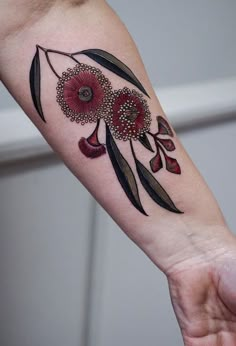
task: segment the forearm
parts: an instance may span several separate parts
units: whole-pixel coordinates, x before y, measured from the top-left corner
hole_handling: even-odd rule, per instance
[[[135,175],[140,197],[133,202],[126,196],[131,193],[123,190],[119,180],[120,176],[112,165],[108,145],[106,149],[106,154],[92,159],[85,156],[77,145],[81,137],[87,138],[94,130],[96,122],[88,123],[83,126],[83,121],[78,118],[79,123],[70,120],[70,116],[66,117],[56,99],[58,78],[68,67],[73,68],[76,62],[69,57],[51,53],[51,62],[56,71],[51,69],[46,59],[46,51],[39,48],[41,71],[41,100],[44,120],[39,116],[32,99],[29,84],[29,72],[36,45],[49,49],[70,53],[93,48],[101,49],[114,55],[133,71],[150,97],[142,95],[151,113],[150,133],[156,133],[158,129],[156,118],[158,115],[163,116],[163,111],[154,93],[137,50],[126,29],[110,8],[102,1],[88,1],[76,6],[69,2],[59,1],[52,4],[38,15],[34,13],[34,19],[20,25],[18,29],[9,30],[7,39],[3,40],[0,53],[1,79],[55,151],[59,153],[64,162],[121,227],[147,254],[164,272],[168,273],[173,267],[191,257],[200,259],[203,253],[207,251],[211,242],[211,255],[216,256],[224,251],[224,245],[218,246],[220,239],[226,239],[230,244],[230,238],[220,211],[212,195],[175,135],[169,138],[173,141],[175,148],[172,153],[167,151],[168,156],[177,158],[182,174],[174,174],[166,170],[163,149],[161,155],[164,167],[157,172],[152,174],[168,193],[177,208],[182,214],[170,211],[156,203],[145,190],[138,175],[135,157],[151,172],[149,161],[156,155],[142,146],[138,140],[133,140],[133,153],[128,139],[124,142],[125,130],[116,143]],[[114,73],[98,64],[85,55],[81,55],[74,58],[87,65],[100,69],[105,77],[110,81],[112,90],[128,88],[142,94],[138,88]],[[105,121],[112,132],[112,127],[106,118],[109,114],[99,114],[106,119],[100,122],[99,135],[100,142],[104,143],[106,138]],[[157,148],[152,134],[149,139],[154,152]],[[214,241],[216,250],[213,254]],[[144,215],[142,208],[148,215]]]

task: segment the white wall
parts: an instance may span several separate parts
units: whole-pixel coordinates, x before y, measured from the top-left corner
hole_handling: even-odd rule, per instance
[[[144,61],[153,84],[157,87],[176,85],[211,79],[222,78],[229,77],[236,74],[236,63],[235,25],[236,0],[180,0],[176,1],[172,0],[107,0],[113,7],[118,12],[136,41]]]
[[[127,239],[110,218],[98,207],[90,196],[54,155],[48,154],[44,156],[36,156],[30,159],[7,163],[0,159],[0,193],[1,199],[0,218],[1,222],[0,241],[0,346],[84,346],[153,345],[180,346],[182,342],[169,299],[165,278],[133,243]],[[182,91],[182,101],[189,90],[199,98],[197,90],[204,90],[200,95],[199,104],[204,96],[201,112],[197,108],[198,102],[189,104],[190,97],[186,97],[186,108],[197,123],[201,114],[202,126],[177,127],[181,140],[217,197],[232,230],[236,230],[236,221],[234,209],[236,190],[234,182],[235,162],[232,151],[235,146],[236,125],[234,108],[221,107],[228,99],[221,99],[222,93],[218,91],[219,108],[222,122],[214,123],[217,110],[208,104],[213,88],[191,89],[191,83],[236,76],[236,50],[234,35],[236,28],[235,18],[236,4],[234,0],[201,0],[197,1],[151,0],[142,1],[110,0],[110,4],[118,11],[136,40],[153,84],[158,88],[176,86],[168,103],[168,89],[160,90],[172,121],[177,125],[184,105],[173,98]],[[1,86],[0,91],[1,119],[8,118],[9,109],[17,109],[17,105]],[[18,137],[27,122],[25,117],[14,130],[9,118],[3,130],[13,134],[11,141]],[[5,159],[8,148],[18,149],[6,141],[7,145],[0,148],[0,153]],[[33,132],[33,136],[27,144],[28,151],[36,145],[31,139],[38,134]],[[212,117],[208,125],[204,120],[204,112]],[[187,89],[180,89],[178,85],[190,83]],[[25,150],[17,154],[19,159],[25,155]]]
[[[86,326],[87,297],[89,274],[88,260],[89,256],[91,227],[93,226],[92,204],[92,200],[86,191],[57,159],[44,157],[33,162],[26,162],[22,161],[15,165],[2,167],[0,171],[0,193],[1,199],[0,218],[1,222],[0,243],[0,275],[1,279],[0,292],[0,346],[24,346],[43,345],[57,346],[62,345],[75,346],[82,345]]]

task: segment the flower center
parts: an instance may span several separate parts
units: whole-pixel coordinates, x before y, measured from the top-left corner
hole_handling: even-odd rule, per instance
[[[135,122],[138,116],[138,112],[136,108],[134,107],[131,108],[126,110],[125,109],[124,115],[126,119],[132,121],[130,122]]]
[[[79,89],[78,94],[78,96],[81,101],[88,102],[92,100],[93,96],[93,90],[88,86],[83,86]]]
[[[133,123],[135,122],[139,114],[139,112],[136,107],[134,102],[129,100],[128,100],[121,106],[120,110],[121,116],[121,120],[125,120]]]

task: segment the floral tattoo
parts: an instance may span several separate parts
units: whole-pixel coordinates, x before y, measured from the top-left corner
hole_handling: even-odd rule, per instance
[[[143,214],[147,215],[140,200],[139,191],[135,176],[129,164],[120,151],[118,145],[118,141],[128,141],[133,158],[138,177],[143,187],[154,202],[166,210],[176,213],[183,213],[176,206],[168,194],[153,175],[164,168],[170,173],[181,174],[181,169],[176,159],[169,156],[168,152],[172,152],[176,149],[173,140],[174,134],[168,122],[160,115],[156,116],[157,126],[157,131],[152,133],[150,128],[152,119],[147,100],[149,96],[143,86],[131,70],[117,58],[108,52],[98,49],[90,49],[73,53],[68,53],[42,47],[36,44],[36,51],[30,70],[30,87],[33,103],[41,119],[46,123],[41,102],[41,81],[40,50],[45,54],[46,60],[52,72],[58,80],[56,88],[57,94],[56,100],[65,116],[72,122],[82,125],[89,123],[96,123],[94,131],[88,138],[80,138],[78,144],[79,150],[88,158],[92,159],[100,157],[107,152],[116,175],[126,195],[134,207]],[[99,68],[82,63],[76,58],[81,55],[85,55],[97,64],[133,85],[137,89],[131,89],[127,87],[114,91],[110,81]],[[50,59],[51,53],[62,55],[71,58],[75,65],[59,75],[54,68]],[[144,166],[138,158],[134,150],[133,141],[137,141],[146,149],[155,154],[150,161],[150,170]],[[100,143],[98,137],[99,126],[102,119],[106,125],[106,144]]]

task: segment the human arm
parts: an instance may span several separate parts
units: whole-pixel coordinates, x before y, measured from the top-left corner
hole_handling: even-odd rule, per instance
[[[136,50],[127,33],[119,21],[105,4],[92,2],[88,2],[72,8],[68,3],[57,2],[47,12],[40,16],[33,24],[29,23],[16,34],[11,32],[6,43],[2,45],[1,52],[2,79],[50,143],[71,169],[96,197],[99,202],[105,207],[122,228],[148,255],[168,276],[170,282],[174,281],[177,272],[194,265],[198,272],[203,264],[213,262],[212,258],[222,258],[225,252],[229,253],[230,246],[234,252],[232,241],[216,204],[203,181],[188,158],[175,136],[173,139],[176,149],[170,156],[176,157],[182,170],[181,175],[175,175],[163,169],[154,174],[156,178],[170,195],[175,204],[184,214],[178,215],[165,210],[152,201],[144,190],[137,176],[133,158],[130,149],[129,143],[117,139],[117,144],[134,171],[140,192],[140,197],[142,204],[149,216],[144,216],[136,210],[125,194],[119,183],[109,158],[108,154],[92,160],[85,157],[78,148],[78,142],[81,137],[88,137],[94,129],[95,123],[84,126],[70,122],[63,114],[56,100],[56,91],[57,79],[49,68],[41,50],[42,86],[42,105],[47,124],[42,121],[35,109],[30,93],[28,76],[31,62],[35,53],[35,45],[39,44],[44,47],[69,52],[79,51],[83,49],[98,48],[103,49],[113,54],[131,68],[151,96],[150,100],[146,97],[153,119],[152,121],[153,131],[157,128],[156,116],[163,113],[148,81]],[[138,89],[104,68],[99,67],[111,82],[114,89],[126,87],[137,90]],[[135,152],[139,159],[150,171],[149,160],[154,156],[138,143],[134,142]],[[62,71],[68,68],[68,59],[53,63]],[[101,123],[99,131],[100,141],[105,143],[105,130]],[[85,62],[91,66],[99,66],[89,59],[83,58]]]

